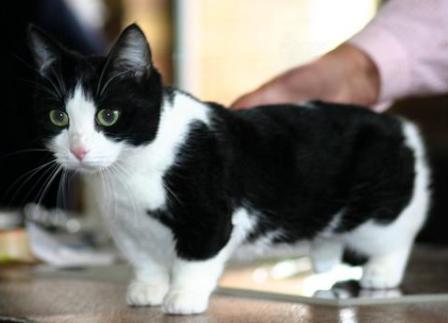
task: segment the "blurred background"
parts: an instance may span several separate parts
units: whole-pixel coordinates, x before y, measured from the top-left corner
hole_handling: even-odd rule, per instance
[[[380,0],[193,0],[25,0],[5,2],[2,12],[2,79],[2,115],[0,122],[0,263],[45,261],[70,265],[73,258],[62,260],[57,254],[58,243],[62,240],[77,262],[92,261],[87,252],[80,257],[73,250],[92,251],[86,247],[99,243],[98,224],[90,219],[93,208],[88,199],[83,199],[82,184],[78,178],[72,177],[62,185],[57,177],[53,185],[46,185],[51,172],[38,168],[51,157],[39,150],[40,146],[34,133],[31,115],[33,67],[26,43],[26,27],[31,22],[43,28],[68,47],[85,54],[105,54],[121,30],[130,23],[137,22],[145,32],[151,44],[155,64],[160,71],[166,84],[173,84],[203,100],[214,101],[227,105],[234,101],[237,97],[287,69],[315,58],[330,50],[360,30],[375,14],[381,4]],[[447,201],[448,191],[448,96],[397,101],[389,112],[407,116],[422,125],[434,167],[435,189],[433,211],[427,226],[421,235],[421,242],[448,243],[446,232],[448,225]],[[113,256],[105,250],[101,255],[95,254],[96,260],[105,263],[110,262]],[[28,217],[40,226],[25,225]],[[82,234],[82,240],[72,239],[74,233]],[[56,240],[49,233],[61,232]]]

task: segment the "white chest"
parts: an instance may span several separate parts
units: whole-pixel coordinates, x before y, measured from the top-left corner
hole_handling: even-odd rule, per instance
[[[117,213],[115,212],[127,210],[130,212],[144,212],[164,207],[166,200],[166,193],[163,182],[163,173],[155,171],[136,171],[129,170],[107,174],[97,175],[91,180],[95,187],[95,191],[101,205],[105,207],[108,212]]]
[[[130,261],[136,263],[143,263],[147,261],[147,257],[156,258],[165,263],[171,261],[174,250],[174,240],[171,230],[157,220],[148,215],[147,210],[163,207],[166,199],[161,177],[154,174],[136,172],[132,174],[115,174],[108,177],[106,174],[93,176],[87,180],[88,185],[92,185],[90,191],[94,192],[102,216],[117,245]]]

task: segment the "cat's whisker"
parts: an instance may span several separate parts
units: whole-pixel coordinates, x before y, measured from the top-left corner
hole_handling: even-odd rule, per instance
[[[27,200],[31,193],[33,193],[36,188],[44,182],[45,183],[46,178],[57,165],[55,164],[50,164],[44,169],[42,171],[35,180],[34,182],[25,194],[23,198],[25,200]],[[23,182],[20,188],[28,182],[31,178],[28,178],[27,180]],[[15,191],[16,192],[12,200],[14,200],[16,194],[20,193],[20,189]],[[38,172],[34,174],[37,176]]]
[[[128,197],[131,203],[132,213],[134,220],[137,221],[138,219],[139,214],[138,209],[139,211],[138,205],[136,199],[130,192],[132,192],[132,187],[125,181],[123,181],[128,188],[126,191],[128,195]],[[112,165],[112,169],[120,175],[120,174],[124,176],[125,178],[131,176],[130,172],[128,172],[126,168],[118,161],[118,162]]]
[[[50,77],[43,77],[43,79],[49,82],[54,90],[57,94],[60,99],[62,99],[64,97],[63,94],[56,85],[51,79]]]
[[[57,166],[56,164],[52,164],[47,167],[48,168],[43,169],[42,173],[39,176],[34,182],[32,185],[24,195],[22,198],[23,200],[27,200],[30,195],[38,186],[38,185],[42,184],[42,181],[46,182],[45,181],[46,176]],[[20,192],[22,187],[31,179],[29,178],[28,177],[27,181],[22,183],[22,184],[11,199],[13,201],[14,201],[16,196]],[[38,173],[34,174],[37,175],[37,174]]]
[[[26,172],[20,176],[13,182],[5,193],[5,197],[7,197],[10,192],[14,189],[16,185],[18,185],[21,180],[23,180],[23,181],[20,186],[16,189],[14,195],[11,197],[11,201],[14,201],[17,194],[19,194],[23,187],[25,185],[35,176],[41,171],[43,170],[47,171],[49,169],[46,167],[51,167],[55,162],[56,161],[52,160],[36,167]],[[38,183],[42,178],[42,174],[41,177],[39,177],[31,190],[35,187],[36,183]]]
[[[119,170],[116,166],[112,165],[112,166],[105,170],[109,177],[109,173],[113,176],[120,176],[121,174]],[[116,211],[116,198],[114,198],[114,212],[117,216]],[[129,195],[131,202],[131,203],[134,207],[132,196],[130,195]],[[132,209],[133,213],[135,213],[134,209],[133,211]],[[113,190],[113,186],[111,186],[112,188]],[[135,208],[133,207],[132,207],[133,209]]]
[[[14,54],[12,54],[14,58],[18,60],[20,62],[30,70],[34,72],[38,77],[47,81],[51,84],[53,88],[56,92],[58,94],[59,98],[62,98],[62,96],[58,91],[54,84],[50,79],[43,76],[41,72],[32,66],[23,59],[18,56]],[[43,86],[43,85],[39,83],[35,83],[38,85]]]
[[[117,199],[115,194],[114,187],[111,182],[109,178],[109,174],[110,170],[109,169],[105,169],[103,173],[104,177],[103,175],[104,182],[106,186],[106,190],[105,190],[107,197],[105,198],[109,198],[109,200],[107,204],[111,206],[108,212],[110,216],[115,217],[120,216],[117,211]]]
[[[134,218],[137,222],[139,214],[138,212],[139,208],[136,198],[132,193],[131,195],[132,189],[132,187],[126,181],[126,184],[128,188],[127,192],[129,197],[130,198],[133,210]],[[124,166],[119,163],[121,162],[117,162],[114,166],[121,170],[125,177],[129,177],[132,175],[131,174]]]
[[[105,201],[104,193],[105,191],[105,185],[103,177],[104,177],[103,172],[103,170],[99,170],[99,171],[97,175],[100,182],[100,187],[101,185],[99,192],[96,192],[97,193],[92,192],[92,197],[94,200],[95,207],[98,209],[101,214],[105,215],[104,208],[108,205],[108,201],[105,202],[107,203],[102,203],[99,201]],[[98,195],[100,191],[102,195],[103,196],[98,196]]]
[[[169,185],[166,181],[162,181],[162,184],[165,190],[172,196],[174,200],[178,202],[181,207],[183,204],[182,202],[174,192],[169,186]]]
[[[67,205],[66,194],[67,180],[67,176],[68,172],[63,168],[62,171],[62,173],[59,181],[57,195],[57,205],[60,206],[65,209]],[[61,199],[62,197],[62,201]]]
[[[53,171],[45,185],[44,184],[43,189],[37,194],[40,194],[40,196],[38,199],[37,204],[40,205],[43,199],[51,185],[62,169],[63,169],[61,165],[57,166],[55,170]]]
[[[116,193],[114,189],[114,185],[112,185],[110,178],[109,179],[110,175],[111,169],[106,169],[105,174],[106,181],[108,184],[108,185],[110,192],[111,202],[112,208],[111,213],[112,211],[113,216],[118,217],[116,216],[121,216],[118,211],[117,204],[117,198]]]
[[[50,166],[45,172],[43,172],[36,182],[33,185],[31,189],[27,195],[26,196],[27,199],[30,194],[30,193],[34,191],[35,188],[39,185],[41,185],[40,189],[38,191],[34,200],[37,201],[41,191],[42,191],[42,186],[43,188],[46,184],[48,180],[48,179],[59,166],[59,165],[55,163],[55,164]]]

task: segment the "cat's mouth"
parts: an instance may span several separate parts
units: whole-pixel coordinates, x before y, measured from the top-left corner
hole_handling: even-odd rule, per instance
[[[82,162],[60,162],[60,165],[64,168],[68,170],[77,172],[85,174],[92,174],[99,173],[106,170],[110,167],[110,164],[106,164],[102,163],[100,164],[92,162],[84,161],[80,161]]]
[[[84,165],[81,165],[75,169],[81,173],[90,174],[98,173],[108,168],[103,166]]]

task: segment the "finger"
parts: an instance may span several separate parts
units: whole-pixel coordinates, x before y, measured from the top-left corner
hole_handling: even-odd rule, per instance
[[[236,110],[243,109],[247,109],[252,108],[259,105],[275,103],[278,100],[270,94],[272,91],[269,86],[264,86],[260,88],[241,97],[234,102],[231,106],[231,108]]]
[[[255,105],[254,102],[256,99],[254,99],[254,95],[251,93],[244,95],[239,98],[233,103],[231,104],[230,108],[235,110],[246,109],[247,109],[254,106]]]

